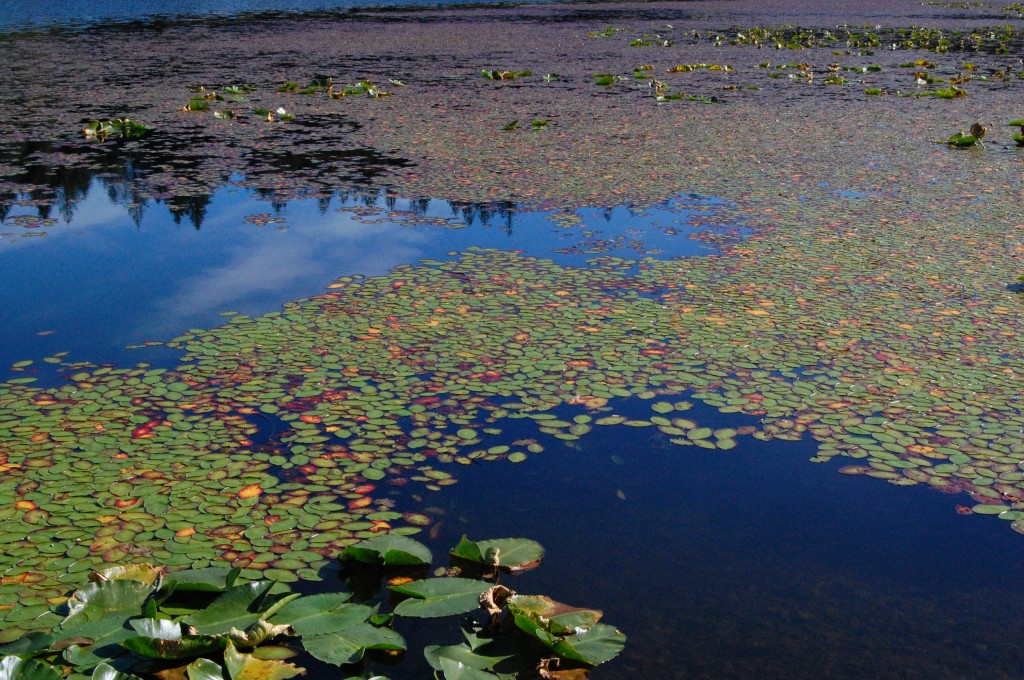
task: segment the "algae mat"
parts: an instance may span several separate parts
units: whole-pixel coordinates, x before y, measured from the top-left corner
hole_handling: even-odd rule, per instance
[[[1020,21],[1014,11],[991,6],[863,5],[864,19],[823,15],[744,19],[709,3],[373,14],[252,21],[245,32],[219,23],[100,29],[61,36],[4,37],[14,67],[0,77],[7,108],[23,113],[2,121],[5,237],[46,232],[46,211],[68,199],[67,169],[107,173],[112,163],[148,171],[113,173],[138,201],[164,201],[208,195],[234,172],[275,200],[324,195],[353,185],[462,201],[506,201],[541,208],[648,204],[687,192],[726,198],[715,218],[751,228],[749,240],[723,244],[723,257],[677,260],[597,258],[587,267],[570,267],[514,253],[482,250],[364,280],[341,278],[326,293],[286,305],[282,312],[191,332],[169,343],[185,353],[178,369],[67,366],[68,384],[51,389],[33,388],[30,358],[13,367],[25,375],[0,386],[0,434],[7,561],[0,591],[8,633],[50,624],[68,582],[103,564],[146,558],[174,565],[232,564],[284,579],[311,578],[342,548],[365,534],[411,530],[431,520],[392,506],[377,486],[409,480],[434,488],[457,480],[456,464],[482,459],[522,460],[541,451],[535,439],[502,437],[505,419],[530,419],[540,432],[573,442],[600,427],[648,427],[680,445],[728,450],[741,437],[818,440],[817,461],[850,457],[844,472],[970,494],[973,511],[1024,525],[1024,416],[1019,409],[1021,225],[1018,201],[1021,155],[1008,122],[1018,119]],[[145,138],[96,144],[78,138],[85,122],[127,115],[156,128]],[[760,428],[707,428],[684,414],[691,399],[763,419]],[[979,121],[988,127],[984,148],[955,149],[939,142]],[[616,399],[648,399],[649,418],[618,416]],[[54,99],[50,71],[63,74],[61,97]],[[567,403],[576,410],[571,420],[548,412]],[[25,208],[38,208],[37,220],[17,219]]]

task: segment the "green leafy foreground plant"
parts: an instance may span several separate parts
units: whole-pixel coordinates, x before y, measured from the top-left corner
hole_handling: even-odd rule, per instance
[[[451,553],[452,568],[444,576],[425,578],[433,558],[428,547],[408,537],[384,534],[349,547],[341,554],[342,574],[352,591],[301,596],[274,580],[240,580],[238,569],[208,568],[169,573],[152,565],[123,566],[92,573],[88,583],[70,595],[62,622],[51,632],[33,632],[0,648],[0,680],[137,680],[171,678],[187,680],[285,680],[306,672],[287,660],[302,652],[326,663],[344,667],[362,663],[359,677],[366,677],[365,659],[371,655],[399,655],[407,648],[404,638],[391,627],[398,617],[441,618],[482,610],[482,616],[466,618],[461,627],[464,640],[461,644],[429,646],[423,651],[438,680],[466,680],[588,677],[590,669],[615,657],[624,646],[626,636],[611,626],[599,623],[601,611],[571,607],[542,596],[520,595],[496,582],[500,574],[518,573],[539,565],[544,549],[532,540],[512,538],[475,542],[464,537]],[[381,613],[382,583],[386,576],[392,598],[401,598],[391,612]],[[379,600],[373,606],[351,600]]]

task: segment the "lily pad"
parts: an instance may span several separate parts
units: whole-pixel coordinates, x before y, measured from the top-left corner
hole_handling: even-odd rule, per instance
[[[345,548],[341,555],[341,560],[351,560],[371,564],[378,564],[384,566],[406,566],[429,565],[432,561],[432,555],[429,549],[421,543],[405,536],[388,534],[364,540],[357,544]]]
[[[419,618],[434,618],[467,613],[477,608],[479,595],[493,585],[485,581],[455,577],[446,577],[417,580],[403,585],[389,587],[394,592],[409,597],[395,607],[395,615]]]

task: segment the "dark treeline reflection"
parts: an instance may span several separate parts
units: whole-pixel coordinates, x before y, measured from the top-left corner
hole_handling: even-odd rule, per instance
[[[46,142],[28,141],[0,145],[0,191],[0,223],[7,220],[16,206],[28,207],[41,219],[59,218],[70,225],[80,204],[93,191],[103,191],[113,204],[123,206],[136,226],[141,226],[148,210],[158,205],[169,211],[175,223],[201,228],[217,191],[229,185],[246,187],[276,213],[283,211],[291,199],[316,199],[321,214],[341,205],[357,205],[418,217],[428,216],[439,200],[427,198],[404,199],[381,187],[381,179],[390,169],[412,165],[404,159],[390,157],[371,149],[276,153],[247,153],[243,170],[237,174],[225,170],[217,173],[202,169],[205,159],[184,153],[173,144],[148,144],[144,147],[134,142],[81,146],[61,146]],[[506,201],[478,203],[445,200],[450,216],[471,225],[497,226],[511,234],[516,204]]]

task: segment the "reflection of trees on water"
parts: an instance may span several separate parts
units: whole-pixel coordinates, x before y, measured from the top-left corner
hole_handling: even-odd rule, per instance
[[[137,228],[152,205],[164,205],[177,225],[186,222],[199,230],[205,219],[215,191],[233,183],[230,172],[204,170],[206,158],[194,154],[181,142],[148,139],[143,142],[66,145],[29,141],[0,145],[0,166],[14,171],[0,178],[0,221],[7,219],[16,205],[29,207],[42,219],[50,218],[55,210],[66,223],[72,223],[78,205],[94,190],[102,190],[114,205],[123,206]],[[251,189],[256,198],[269,202],[272,212],[283,211],[290,200],[314,197],[321,213],[326,213],[332,204],[357,205],[425,218],[438,215],[436,205],[446,206],[450,216],[471,225],[498,226],[511,235],[516,204],[506,201],[476,203],[425,198],[403,199],[380,186],[387,173],[412,164],[403,159],[390,157],[371,149],[321,150],[308,152],[248,153],[244,178],[236,182]]]
[[[513,219],[515,212],[515,204],[507,201],[498,201],[486,203],[471,203],[448,201],[453,213],[460,213],[464,221],[471,226],[477,221],[484,225],[488,225],[493,221],[500,224],[503,229],[511,236]]]
[[[517,204],[509,201],[480,202],[444,201],[425,197],[406,199],[386,189],[351,187],[336,190],[331,195],[316,195],[318,211],[325,215],[335,201],[342,206],[361,206],[373,210],[384,210],[390,213],[405,213],[417,218],[431,217],[431,207],[437,205],[446,205],[451,217],[460,219],[470,226],[476,223],[485,226],[499,226],[511,236]],[[272,212],[279,213],[287,207],[287,201],[278,197],[279,193],[272,189],[257,189],[253,192],[260,198],[268,201]]]
[[[31,206],[40,218],[49,218],[55,209],[66,223],[72,223],[78,204],[87,197],[91,189],[98,188],[105,192],[111,202],[125,207],[134,223],[139,226],[148,207],[153,204],[166,204],[178,224],[184,217],[197,229],[201,226],[211,195],[200,192],[186,196],[173,196],[166,187],[151,179],[158,174],[170,172],[187,177],[198,171],[201,160],[186,155],[162,156],[153,154],[151,149],[142,150],[135,144],[98,144],[78,146],[59,146],[46,142],[29,141],[3,146],[0,150],[0,163],[18,170],[3,178],[6,185],[0,191],[0,219],[6,219],[15,204]],[[221,184],[227,181],[227,175],[220,178]]]

